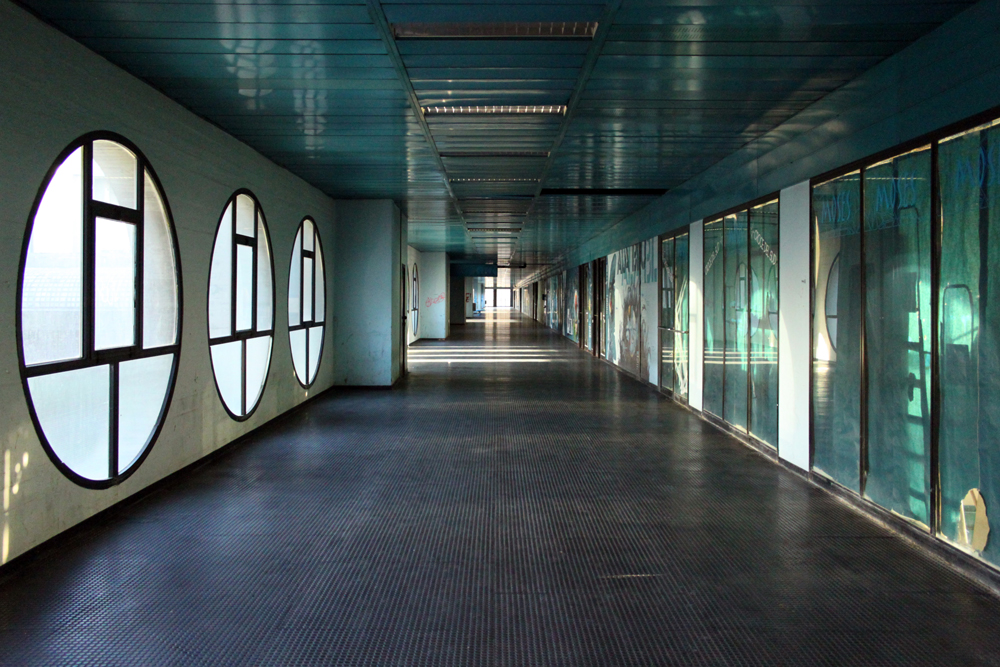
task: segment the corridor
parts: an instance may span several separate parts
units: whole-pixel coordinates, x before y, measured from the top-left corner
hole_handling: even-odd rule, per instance
[[[448,342],[422,341],[409,349],[410,375],[394,389],[330,390],[135,502],[127,503],[4,571],[0,583],[0,665],[419,665],[436,666],[649,665],[1000,665],[1000,601],[833,498],[573,345],[565,338],[511,311],[492,311],[453,329]]]

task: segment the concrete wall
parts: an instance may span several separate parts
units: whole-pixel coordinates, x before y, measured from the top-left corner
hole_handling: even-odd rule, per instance
[[[287,330],[287,284],[292,241],[302,217],[312,215],[319,227],[327,259],[327,295],[334,293],[337,264],[336,204],[330,198],[135,78],[5,0],[0,0],[0,160],[0,305],[0,370],[0,445],[6,460],[28,462],[20,471],[7,470],[3,519],[5,536],[4,562],[241,436],[334,384],[334,348],[329,326],[318,378],[310,391],[301,389],[293,374]],[[158,175],[173,215],[179,243],[183,293],[181,352],[174,395],[160,437],[135,473],[119,485],[106,490],[88,490],[73,483],[57,470],[42,448],[31,421],[20,379],[14,321],[19,260],[33,201],[57,155],[80,135],[97,130],[115,131],[136,143]],[[249,420],[237,423],[225,413],[214,384],[207,340],[206,303],[210,255],[219,218],[230,195],[241,186],[254,191],[264,209],[272,241],[276,283],[275,334],[269,376],[259,407]],[[342,313],[328,296],[328,323]]]
[[[690,240],[689,251],[690,262],[689,269],[689,360],[689,405],[694,409],[699,411],[703,410],[704,364],[704,228],[702,220],[691,223],[689,235]]]
[[[445,339],[450,335],[449,308],[449,266],[446,253],[438,252],[435,253],[421,253],[420,324],[420,338]]]
[[[399,210],[391,200],[366,201],[352,200],[339,203],[338,213],[342,222],[337,228],[334,299],[340,314],[335,320],[334,342],[336,363],[335,384],[350,386],[390,386],[396,378],[398,355],[393,334],[398,306],[392,297],[398,289],[399,277],[398,266]]]

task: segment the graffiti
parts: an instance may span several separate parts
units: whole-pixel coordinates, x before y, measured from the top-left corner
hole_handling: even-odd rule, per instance
[[[773,251],[758,229],[753,229],[751,235],[754,240],[762,251],[764,255],[770,262],[773,266],[777,264],[777,253]]]
[[[441,293],[436,297],[433,298],[429,297],[425,300],[425,307],[429,308],[435,305],[444,301],[445,299],[445,294]]]
[[[720,252],[722,248],[723,242],[721,238],[720,238],[715,247],[712,254],[707,261],[704,270],[706,274],[710,271]]]

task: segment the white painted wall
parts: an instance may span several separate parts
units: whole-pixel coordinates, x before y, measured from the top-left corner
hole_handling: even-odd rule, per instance
[[[292,241],[302,217],[312,215],[319,227],[327,260],[327,295],[335,292],[335,202],[258,153],[8,1],[0,0],[0,177],[0,331],[4,332],[0,352],[0,445],[6,461],[29,461],[19,473],[10,470],[2,521],[7,538],[2,560],[10,559],[254,429],[332,385],[334,376],[332,335],[329,327],[318,377],[311,391],[303,390],[294,378],[287,332],[287,281]],[[180,361],[174,395],[161,433],[150,454],[134,474],[118,486],[105,490],[88,490],[74,484],[57,470],[41,447],[29,416],[18,367],[15,319],[19,259],[33,201],[57,155],[79,136],[98,129],[122,133],[142,150],[159,177],[174,218],[182,266],[183,312]],[[228,198],[240,187],[250,188],[258,197],[266,217],[273,246],[276,293],[276,328],[269,377],[259,407],[249,421],[235,422],[225,413],[214,386],[207,342],[206,302],[210,256],[217,224]],[[328,322],[340,314],[328,296]]]
[[[689,405],[700,412],[703,408],[704,313],[703,305],[704,294],[703,289],[704,277],[703,273],[704,255],[703,221],[699,220],[690,224],[689,323],[689,375],[690,379],[689,394]]]
[[[449,315],[449,266],[446,253],[442,252],[421,253],[420,280],[420,338],[443,339],[448,337],[450,332]]]
[[[465,313],[467,319],[473,317],[475,304],[473,298],[475,286],[475,277],[466,277],[464,280],[464,292],[463,296]]]
[[[811,361],[810,342],[809,268],[810,260],[810,188],[808,181],[782,190],[780,194],[779,227],[780,248],[779,253],[779,390],[778,450],[781,458],[807,471],[810,463],[809,448],[809,369]]]

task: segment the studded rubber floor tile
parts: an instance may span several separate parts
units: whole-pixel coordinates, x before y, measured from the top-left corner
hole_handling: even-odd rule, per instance
[[[0,573],[0,665],[12,665],[413,666],[431,667],[676,665],[931,666],[1000,665],[1000,601],[800,478],[782,469],[550,331],[512,314],[497,313],[453,329],[453,340],[411,346],[409,377],[393,390],[334,390],[260,430],[216,459],[35,556],[26,565]]]

